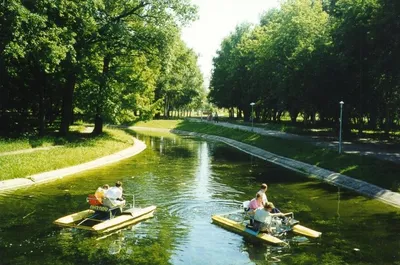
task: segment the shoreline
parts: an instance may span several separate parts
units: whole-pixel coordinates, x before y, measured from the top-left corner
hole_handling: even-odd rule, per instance
[[[302,162],[274,154],[263,149],[257,147],[224,137],[192,132],[177,130],[171,130],[171,132],[180,135],[186,135],[198,137],[221,142],[266,161],[278,165],[305,175],[322,181],[332,185],[342,187],[356,192],[360,194],[380,201],[395,207],[400,208],[400,194],[377,186],[339,173]]]
[[[73,166],[50,171],[28,176],[24,178],[18,178],[7,180],[0,181],[0,193],[21,188],[43,183],[58,179],[90,169],[96,168],[101,166],[120,161],[138,154],[147,148],[145,143],[133,137],[134,142],[133,146],[113,154],[103,157],[84,163]]]
[[[185,135],[192,136],[214,141],[222,142],[232,147],[261,159],[288,169],[302,174],[308,177],[314,178],[332,185],[342,187],[356,192],[367,197],[375,199],[395,207],[400,208],[400,194],[360,180],[329,170],[288,158],[274,154],[263,149],[228,138],[200,133],[172,129],[132,126],[132,130],[136,129],[141,130],[168,132],[179,135]],[[144,142],[134,138],[134,146],[128,148],[114,154],[93,160],[82,164],[29,176],[25,178],[19,178],[0,181],[0,193],[7,191],[30,186],[58,179],[90,169],[113,163],[138,154],[147,148]]]

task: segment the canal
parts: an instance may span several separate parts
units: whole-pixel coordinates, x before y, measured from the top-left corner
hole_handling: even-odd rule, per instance
[[[88,264],[241,264],[400,264],[400,210],[351,192],[310,179],[298,174],[265,162],[220,143],[207,141],[165,133],[138,132],[137,137],[149,147],[139,155],[115,164],[88,171],[49,183],[0,194],[0,265],[45,264],[65,265]],[[323,233],[321,239],[309,239],[291,234],[287,235],[288,246],[280,247],[261,243],[226,230],[211,222],[211,215],[239,209],[242,201],[252,199],[263,181],[269,185],[268,198],[283,211],[293,211],[303,225]],[[95,235],[69,228],[59,228],[52,223],[55,219],[87,208],[86,197],[104,183],[113,184],[118,180],[122,181],[125,193],[134,194],[136,206],[156,205],[157,209],[153,218],[108,235]]]

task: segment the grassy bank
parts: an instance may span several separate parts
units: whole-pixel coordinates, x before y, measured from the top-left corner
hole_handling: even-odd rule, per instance
[[[337,172],[395,191],[399,191],[399,187],[400,181],[397,179],[400,174],[400,166],[394,163],[373,158],[354,154],[339,154],[332,149],[319,147],[303,142],[259,135],[255,133],[249,132],[217,126],[212,124],[184,121],[176,124],[176,129],[226,137],[258,147],[270,152]]]
[[[35,147],[39,147],[56,145],[61,147],[45,150],[40,150],[29,153],[24,153],[0,156],[0,163],[1,167],[0,176],[0,180],[4,180],[24,177],[35,174],[75,165],[90,161],[119,151],[131,146],[133,142],[132,136],[127,132],[122,130],[106,128],[104,134],[95,137],[88,133],[84,133],[77,130],[73,131],[69,136],[64,138],[58,137],[35,138]],[[16,140],[0,140],[1,152],[32,149],[32,138],[27,137]]]
[[[325,126],[318,124],[310,124],[312,123],[305,124],[298,121],[295,125],[288,119],[283,119],[278,123],[272,122],[262,123],[254,122],[253,125],[255,127],[262,128],[267,130],[271,130],[295,134],[309,136],[327,137],[327,138],[331,137],[338,138],[338,131],[336,131],[331,127]],[[395,128],[390,132],[388,137],[383,130],[372,130],[364,129],[362,137],[358,134],[358,129],[352,128],[346,135],[346,139],[354,141],[360,141],[360,138],[387,141],[389,141],[393,143],[400,144],[400,130]],[[227,122],[240,125],[248,126],[252,126],[251,122],[240,120],[242,119],[230,119],[226,117],[220,117],[219,120],[223,122]]]
[[[180,125],[180,124],[184,122],[184,120],[153,120],[151,121],[145,122],[141,121],[134,124],[132,125],[134,126],[143,127],[154,128],[173,129]]]

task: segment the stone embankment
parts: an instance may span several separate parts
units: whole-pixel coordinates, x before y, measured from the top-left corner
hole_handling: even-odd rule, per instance
[[[389,161],[400,164],[400,144],[389,143],[382,141],[373,141],[369,139],[360,139],[360,142],[343,141],[343,152],[350,154],[357,154],[376,158]],[[307,136],[299,135],[278,131],[270,130],[262,128],[229,123],[227,122],[220,122],[212,124],[224,127],[246,131],[250,131],[262,135],[275,137],[290,140],[302,141],[317,146],[326,148],[337,149],[339,144],[338,141],[327,138],[315,136]],[[195,122],[208,122],[200,119],[191,118],[190,121]]]
[[[387,204],[400,208],[400,194],[357,179],[352,178],[348,176],[325,169],[278,155],[272,153],[256,147],[227,138],[223,137],[191,132],[176,130],[172,130],[173,133],[204,138],[208,140],[219,141],[259,158],[306,175],[324,181],[333,185],[346,188],[357,192],[368,197],[375,198]]]
[[[62,178],[69,175],[75,174],[81,172],[85,170],[91,169],[122,160],[133,156],[141,152],[146,149],[145,143],[135,138],[134,139],[134,144],[133,146],[111,155],[107,156],[85,163],[74,166],[69,167],[51,171],[37,174],[29,176],[25,178],[19,178],[1,181],[0,182],[0,192],[4,191],[28,186],[49,181]]]

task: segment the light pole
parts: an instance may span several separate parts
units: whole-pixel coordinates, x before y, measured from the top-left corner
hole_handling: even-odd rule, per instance
[[[252,132],[254,130],[253,123],[254,118],[253,115],[253,107],[255,104],[256,103],[252,102],[250,104],[252,108],[251,116],[252,126]]]
[[[339,154],[343,153],[342,152],[342,120],[343,106],[344,102],[342,101],[339,102],[340,106],[340,122],[339,139]]]

